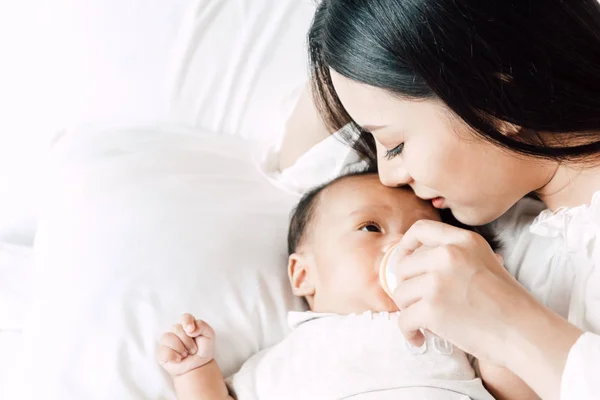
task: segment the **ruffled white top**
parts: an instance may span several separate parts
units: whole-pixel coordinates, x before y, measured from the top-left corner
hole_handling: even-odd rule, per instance
[[[531,225],[530,230],[535,236],[556,238],[558,242],[556,248],[547,249],[563,260],[562,270],[557,272],[558,276],[564,277],[565,282],[569,282],[571,287],[570,296],[563,296],[564,305],[562,309],[567,311],[568,321],[587,332],[577,342],[570,351],[562,379],[561,399],[566,400],[577,399],[581,400],[600,399],[600,317],[600,191],[593,196],[591,204],[568,209],[560,209],[555,212],[547,210],[541,212]]]

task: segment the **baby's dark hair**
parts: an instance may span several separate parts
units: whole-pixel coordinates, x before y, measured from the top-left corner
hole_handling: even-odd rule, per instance
[[[324,184],[318,186],[310,190],[304,194],[295,208],[292,212],[291,217],[288,234],[288,255],[295,253],[303,242],[313,220],[317,209],[320,197],[324,190],[336,183],[340,181],[351,177],[376,174],[371,169],[366,171],[352,172],[338,177]],[[477,232],[489,243],[494,251],[499,247],[499,243],[495,236],[489,227],[485,226],[477,227],[473,227],[463,224],[454,217],[449,209],[442,209],[440,213],[441,220],[446,223],[461,228]]]
[[[350,177],[375,174],[369,170],[364,171],[353,172],[338,177],[324,184],[322,184],[310,190],[303,195],[298,204],[292,212],[288,235],[288,255],[295,253],[304,240],[307,231],[314,218],[315,212],[317,208],[320,196],[325,189],[342,180]]]

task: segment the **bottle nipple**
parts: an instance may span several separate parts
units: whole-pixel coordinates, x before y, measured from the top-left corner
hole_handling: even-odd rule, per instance
[[[398,246],[394,245],[388,249],[384,255],[381,262],[379,270],[379,280],[382,287],[388,296],[392,297],[392,295],[397,286],[397,279],[393,265],[395,265],[396,258],[398,253]]]

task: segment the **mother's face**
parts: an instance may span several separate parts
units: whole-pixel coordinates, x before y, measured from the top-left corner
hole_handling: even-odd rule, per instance
[[[542,187],[552,177],[553,169],[544,162],[509,152],[475,136],[467,125],[450,111],[440,100],[404,100],[393,96],[386,91],[353,81],[331,70],[334,86],[343,105],[354,121],[373,134],[377,145],[377,153],[380,181],[387,186],[409,185],[420,198],[433,200],[434,207],[450,208],[458,220],[469,225],[479,225],[493,221],[500,216],[525,195]]]

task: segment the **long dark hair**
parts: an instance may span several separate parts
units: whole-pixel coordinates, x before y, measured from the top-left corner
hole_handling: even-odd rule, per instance
[[[316,103],[328,127],[335,129],[353,122],[338,99],[331,81],[329,67],[350,79],[384,89],[404,99],[440,99],[477,134],[489,141],[522,154],[560,161],[597,162],[600,158],[600,4],[595,0],[322,0],[316,12],[308,37],[313,90]],[[348,138],[357,150],[374,159],[373,137],[367,132],[361,132],[360,139]],[[523,128],[519,135],[505,135],[498,129],[500,120]]]

